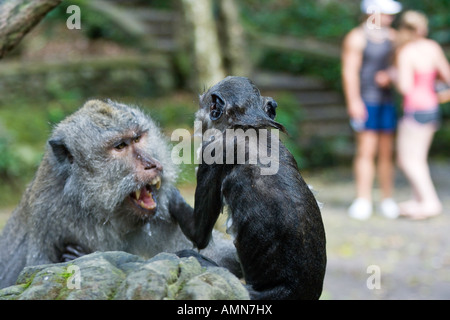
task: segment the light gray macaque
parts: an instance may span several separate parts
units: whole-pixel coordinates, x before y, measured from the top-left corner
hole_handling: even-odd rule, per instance
[[[175,211],[179,215],[188,215],[193,209],[188,205],[174,186],[177,176],[177,168],[171,161],[169,144],[155,123],[139,109],[111,101],[90,100],[80,109],[55,127],[47,144],[45,154],[36,174],[0,235],[0,288],[14,284],[20,271],[26,266],[66,261],[91,252],[119,250],[146,257],[151,257],[160,252],[172,252],[192,248],[191,242],[186,239],[172,215]],[[226,239],[219,232],[215,232],[212,244],[200,253],[235,273],[240,274],[240,268],[232,241]]]

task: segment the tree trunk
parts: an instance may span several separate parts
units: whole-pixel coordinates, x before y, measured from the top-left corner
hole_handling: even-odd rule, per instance
[[[0,0],[0,59],[9,51],[13,49],[30,30],[51,10],[62,2],[62,0]]]
[[[221,37],[223,40],[221,44],[226,67],[229,74],[237,76],[246,76],[248,77],[251,72],[251,65],[247,50],[246,41],[243,28],[240,21],[238,5],[235,0],[218,0],[218,4],[220,9],[220,21],[219,26]]]
[[[225,73],[222,61],[221,49],[218,38],[215,22],[213,17],[211,0],[182,0],[183,10],[188,29],[183,32],[191,32],[190,38],[193,46],[192,51],[194,63],[193,64],[197,78],[194,90],[203,90],[213,85],[225,77]]]

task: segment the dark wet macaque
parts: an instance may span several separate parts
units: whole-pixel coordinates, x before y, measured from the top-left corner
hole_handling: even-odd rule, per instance
[[[296,161],[276,135],[267,134],[267,129],[285,130],[283,126],[274,120],[277,104],[272,98],[261,96],[257,87],[248,78],[228,77],[205,92],[200,98],[200,108],[196,115],[197,120],[202,122],[203,130],[214,129],[221,133],[210,140],[205,141],[202,146],[203,160],[213,144],[223,146],[214,150],[223,150],[221,163],[208,163],[204,161],[198,166],[194,215],[175,215],[184,233],[199,249],[206,247],[210,240],[213,227],[223,207],[227,205],[230,216],[229,230],[235,237],[234,241],[252,299],[318,299],[321,295],[326,265],[325,233],[318,204],[310,189],[300,175]],[[250,138],[243,149],[236,145],[240,139],[229,136],[240,129],[257,134],[258,146],[251,146]],[[264,161],[267,155],[276,155],[276,171],[263,171],[273,164]],[[240,150],[245,150],[245,161],[240,165],[237,160]],[[251,152],[257,151],[257,156],[252,158]],[[230,157],[230,147],[234,155]]]
[[[67,261],[91,252],[118,250],[149,257],[163,251],[172,252],[192,247],[173,218],[172,214],[190,215],[193,211],[174,186],[178,169],[172,164],[169,144],[154,122],[139,109],[111,101],[92,100],[55,127],[47,144],[44,156],[35,176],[3,230],[0,239],[0,288],[14,284],[19,273],[26,266]],[[232,243],[217,235],[215,243],[204,251],[205,255],[234,272],[240,268],[234,257],[235,249]]]

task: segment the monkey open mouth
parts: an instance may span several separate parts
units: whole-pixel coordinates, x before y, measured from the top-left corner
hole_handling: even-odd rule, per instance
[[[145,215],[152,215],[156,212],[157,204],[154,193],[155,190],[159,190],[161,185],[161,178],[158,176],[152,180],[149,184],[147,184],[140,189],[130,194],[130,197],[132,201],[137,207],[143,211]]]

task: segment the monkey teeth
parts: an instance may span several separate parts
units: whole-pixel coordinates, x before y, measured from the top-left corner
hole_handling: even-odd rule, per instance
[[[153,214],[157,206],[154,196],[153,192],[160,189],[161,185],[161,177],[157,176],[151,180],[148,184],[135,191],[131,193],[130,197],[132,201],[137,206],[142,209],[146,210],[148,212],[145,214]]]
[[[156,190],[159,190],[161,186],[161,180],[160,176],[158,176],[152,180],[151,183],[152,186],[155,186]]]
[[[147,185],[134,192],[130,195],[131,199],[133,200],[135,204],[143,209],[148,210],[152,210],[156,209],[157,205],[156,202],[153,197],[152,187],[151,185]],[[160,186],[160,180],[156,179],[155,182],[155,186],[158,190],[158,183]]]

